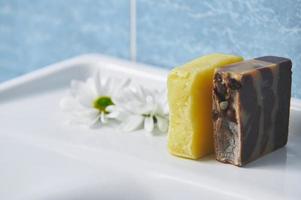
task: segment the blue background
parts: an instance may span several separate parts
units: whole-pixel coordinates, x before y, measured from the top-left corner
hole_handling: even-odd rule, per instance
[[[294,64],[293,69],[293,96],[301,99],[301,0],[229,0],[225,1],[219,0],[137,0],[137,61],[156,65],[166,68],[173,68],[201,55],[214,52],[233,53],[249,58],[267,55],[277,55],[291,58]],[[4,81],[52,63],[74,56],[85,53],[101,53],[128,59],[130,58],[130,0],[0,0],[0,81]]]

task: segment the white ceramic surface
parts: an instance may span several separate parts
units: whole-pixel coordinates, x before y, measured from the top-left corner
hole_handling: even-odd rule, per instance
[[[130,133],[123,133],[115,129],[105,128],[92,130],[87,128],[67,125],[65,121],[68,117],[61,112],[58,105],[59,101],[66,93],[71,79],[79,79],[83,80],[100,68],[114,76],[129,76],[149,87],[165,87],[167,71],[161,69],[96,55],[85,55],[53,65],[32,73],[4,83],[0,85],[0,199],[115,199],[147,199],[219,199],[301,199],[301,190],[300,186],[301,174],[301,104],[299,100],[292,100],[292,105],[289,142],[287,146],[260,159],[242,168],[220,163],[214,160],[212,155],[198,161],[187,160],[172,156],[166,151],[166,135],[152,136],[142,131]]]

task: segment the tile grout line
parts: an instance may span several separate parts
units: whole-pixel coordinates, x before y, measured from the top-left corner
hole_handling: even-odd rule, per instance
[[[132,61],[136,61],[136,28],[136,0],[130,0],[130,57]]]

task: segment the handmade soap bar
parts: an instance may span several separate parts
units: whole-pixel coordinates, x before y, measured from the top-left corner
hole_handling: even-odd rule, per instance
[[[211,112],[212,104],[212,85],[214,69],[229,64],[241,61],[243,58],[235,56],[220,54],[211,54],[192,61],[180,67],[173,69],[170,73],[168,79],[168,100],[170,111],[170,121],[168,137],[168,147],[170,152],[175,155],[192,159],[196,159],[213,152],[213,138]]]
[[[241,166],[270,152],[284,146],[287,142],[288,132],[289,114],[291,90],[291,68],[292,64],[290,60],[285,58],[270,56],[266,56],[247,61],[229,65],[224,68],[216,70],[214,77],[213,102],[213,106],[212,115],[214,123],[214,138],[216,157],[219,161]]]

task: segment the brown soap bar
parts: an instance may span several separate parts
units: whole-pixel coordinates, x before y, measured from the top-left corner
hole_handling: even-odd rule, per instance
[[[214,79],[213,98],[213,108],[212,113],[214,128],[214,138],[216,158],[219,161],[236,165],[241,166],[283,146],[286,145],[288,136],[289,113],[291,90],[291,69],[292,65],[291,60],[285,58],[272,56],[266,56],[229,65],[227,67],[221,68],[215,71]]]

